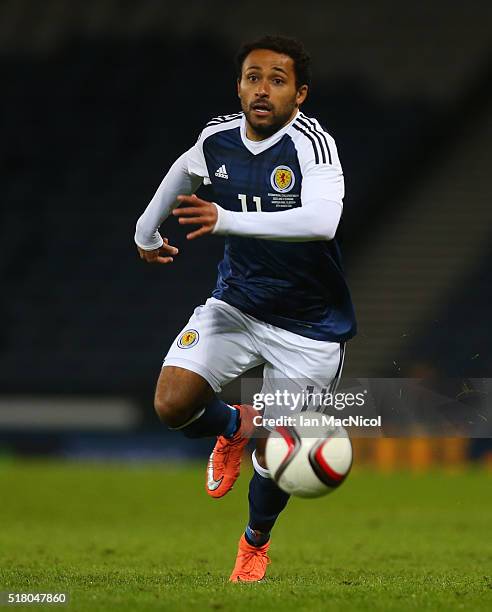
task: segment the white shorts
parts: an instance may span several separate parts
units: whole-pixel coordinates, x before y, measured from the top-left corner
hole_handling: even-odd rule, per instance
[[[311,389],[313,393],[334,392],[343,366],[345,343],[330,342],[311,339],[261,321],[216,298],[209,298],[205,304],[196,308],[188,323],[176,338],[164,359],[163,366],[177,366],[197,373],[207,381],[215,392],[219,393],[224,386],[251,368],[264,364],[262,394],[273,393],[279,389],[297,393]],[[265,416],[271,418],[275,413],[280,414],[277,410],[265,408]],[[289,407],[293,411],[300,411],[302,406]]]

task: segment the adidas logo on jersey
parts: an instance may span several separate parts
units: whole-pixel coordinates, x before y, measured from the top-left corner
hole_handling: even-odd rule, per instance
[[[215,176],[220,178],[227,179],[229,178],[227,172],[225,165],[226,164],[224,164],[220,166],[215,173]]]

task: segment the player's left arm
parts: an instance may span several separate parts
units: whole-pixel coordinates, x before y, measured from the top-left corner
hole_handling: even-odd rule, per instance
[[[334,238],[342,214],[344,189],[342,172],[339,164],[314,164],[304,173],[301,194],[301,207],[279,212],[237,212],[226,210],[215,203],[205,201],[195,197],[179,196],[177,201],[188,206],[175,209],[172,214],[178,217],[181,225],[193,224],[202,226],[186,236],[190,240],[209,233],[223,235],[235,235],[270,240],[298,242],[307,241],[330,240]]]

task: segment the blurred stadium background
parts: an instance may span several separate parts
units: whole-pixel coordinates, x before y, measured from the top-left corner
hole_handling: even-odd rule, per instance
[[[1,233],[0,452],[6,456],[44,456],[111,459],[184,459],[206,455],[211,441],[184,442],[160,426],[152,410],[153,388],[164,353],[193,310],[211,293],[223,244],[217,237],[187,245],[180,227],[169,221],[165,230],[172,243],[182,247],[179,261],[169,269],[142,265],[133,244],[134,225],[173,160],[192,144],[205,122],[215,115],[238,111],[233,56],[241,41],[268,33],[281,33],[301,38],[313,55],[314,84],[305,111],[319,117],[337,140],[347,185],[343,223],[339,233],[359,321],[359,336],[349,344],[345,377],[448,377],[460,382],[489,377],[492,367],[490,304],[492,300],[491,194],[492,124],[491,3],[482,0],[398,3],[382,0],[366,3],[351,0],[338,4],[288,2],[262,4],[258,13],[247,3],[174,2],[90,0],[84,2],[5,0],[0,4],[1,128]],[[401,440],[357,440],[359,460],[388,469],[409,465],[422,470],[436,462],[458,465],[470,458],[491,462],[490,440]],[[225,390],[227,400],[237,400],[238,385]]]

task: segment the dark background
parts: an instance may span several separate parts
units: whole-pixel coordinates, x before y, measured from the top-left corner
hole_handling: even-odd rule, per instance
[[[94,407],[95,429],[110,400],[130,407],[123,430],[146,424],[155,426],[151,399],[160,365],[170,343],[196,307],[211,294],[223,246],[221,238],[208,237],[189,244],[173,218],[161,230],[182,252],[173,266],[146,266],[138,259],[133,241],[134,225],[173,160],[193,144],[204,124],[212,117],[240,110],[235,93],[234,55],[241,42],[268,33],[290,34],[303,40],[313,57],[313,86],[304,111],[318,118],[336,140],[346,179],[345,209],[339,238],[359,320],[359,335],[348,348],[345,376],[406,376],[489,377],[492,367],[490,307],[492,292],[490,165],[492,145],[491,3],[486,1],[414,3],[375,2],[250,4],[149,2],[20,2],[5,0],[0,7],[0,67],[2,83],[0,122],[1,238],[0,425],[8,435],[2,443],[12,448],[16,427],[24,433],[33,425],[46,428],[41,400],[52,406],[61,396],[60,412],[69,427],[77,398]]]

